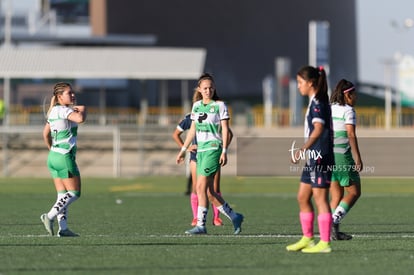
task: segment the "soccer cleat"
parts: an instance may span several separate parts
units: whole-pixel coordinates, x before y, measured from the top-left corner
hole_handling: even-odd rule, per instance
[[[214,218],[213,221],[213,225],[216,226],[222,226],[223,224],[222,219],[218,217],[216,218]]]
[[[321,241],[319,241],[315,246],[307,248],[302,249],[301,251],[304,253],[330,253],[332,250],[329,242]]]
[[[236,216],[232,222],[233,222],[234,230],[234,235],[237,235],[241,233],[242,229],[241,230],[241,225],[244,219],[244,216],[242,214],[238,214],[237,212]]]
[[[194,218],[191,223],[191,226],[196,226],[197,224],[197,218]]]
[[[48,231],[49,235],[53,236],[54,235],[53,226],[53,220],[49,220],[49,217],[48,219],[46,212],[44,215],[43,213],[40,217],[41,220],[44,225],[46,230]]]
[[[332,231],[330,239],[331,241],[334,240],[351,240],[353,238],[352,235],[347,234],[339,231],[339,224],[335,224],[335,222],[332,226]]]
[[[338,232],[335,234],[334,232],[331,236],[331,240],[339,240],[337,241],[346,240],[351,240],[353,238],[352,235],[344,233],[345,232]]]
[[[57,234],[58,237],[79,237],[79,234],[75,233],[68,229],[64,229],[66,230],[59,230]]]
[[[194,235],[207,234],[207,231],[205,226],[197,226],[193,227],[193,228],[186,231],[185,230],[185,234]]]
[[[307,237],[303,236],[299,241],[286,247],[287,251],[299,251],[303,249],[306,249],[311,248],[315,246],[315,243],[313,237]]]
[[[339,231],[339,223],[333,223],[332,226],[332,234],[330,235],[336,235]]]

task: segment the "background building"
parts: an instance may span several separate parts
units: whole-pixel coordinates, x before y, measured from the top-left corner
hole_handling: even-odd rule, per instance
[[[96,6],[93,10],[98,12],[91,14],[92,30],[95,35],[125,34],[130,35],[151,34],[157,36],[157,46],[176,47],[202,47],[208,49],[205,70],[215,75],[220,94],[227,100],[238,99],[248,99],[252,102],[261,102],[262,82],[266,76],[275,74],[275,57],[285,57],[290,58],[293,78],[299,67],[308,64],[308,25],[311,20],[329,21],[331,33],[331,49],[330,56],[331,64],[330,77],[333,83],[344,76],[353,81],[357,80],[356,21],[355,1],[342,1],[318,0],[310,2],[302,0],[282,1],[265,0],[251,1],[237,1],[229,0],[211,1],[204,3],[188,0],[162,1],[163,0],[141,1],[92,0],[91,4]]]
[[[127,47],[206,48],[207,56],[204,70],[214,74],[221,97],[228,101],[236,112],[245,113],[252,107],[263,105],[263,83],[270,78],[276,79],[276,59],[281,58],[290,62],[282,82],[276,83],[273,87],[289,84],[287,80],[294,79],[298,68],[309,63],[309,22],[315,20],[329,23],[329,72],[331,88],[339,79],[344,77],[358,84],[360,95],[359,106],[384,108],[384,91],[392,89],[394,95],[399,82],[396,80],[397,68],[391,68],[396,53],[409,54],[410,19],[402,11],[409,12],[410,0],[398,0],[391,6],[375,6],[372,1],[355,0],[336,2],[325,0],[306,1],[302,0],[282,1],[261,0],[251,1],[214,0],[207,3],[200,3],[188,0],[163,1],[103,0],[0,0],[0,39],[17,47],[83,46],[92,47]],[[99,107],[95,96],[105,90],[107,107],[123,107],[140,112],[144,95],[149,107],[166,106],[179,106],[183,104],[182,81],[161,81],[145,79],[136,80],[127,79],[70,79],[82,93],[78,96],[86,105]],[[38,96],[31,85],[36,84],[43,90],[55,80],[35,79],[19,79],[12,82],[12,104],[40,105],[42,96]],[[7,32],[8,3],[12,3],[11,32]],[[274,95],[274,106],[287,107],[285,99]],[[195,86],[195,80],[188,80],[186,86],[189,91]],[[368,16],[373,6],[378,10],[375,17]],[[384,52],[385,47],[391,48],[390,52]],[[165,99],[165,90],[170,91]],[[190,92],[185,96],[190,100]],[[389,36],[390,30],[395,36]],[[396,102],[395,95],[391,100]],[[396,110],[401,112],[401,107]]]
[[[351,80],[357,80],[355,1],[334,2],[327,0],[313,0],[311,5],[305,0],[281,1],[264,0],[254,1],[234,1],[230,0],[210,1],[205,5],[189,0],[161,1],[106,0],[58,1],[52,0],[46,1],[26,0],[12,3],[15,26],[20,22],[29,24],[30,19],[27,15],[30,11],[31,17],[42,19],[30,25],[32,32],[14,32],[13,42],[21,44],[30,43],[51,43],[59,45],[84,45],[95,46],[108,45],[129,46],[198,47],[206,48],[207,54],[205,70],[215,75],[221,95],[229,100],[248,98],[251,102],[261,103],[262,81],[266,76],[275,74],[275,57],[288,57],[291,61],[292,77],[299,67],[308,63],[308,25],[311,20],[321,20],[328,21],[330,25],[331,45],[330,58],[331,62],[330,79],[335,82],[344,75]],[[172,93],[170,100],[172,105],[178,104],[179,93]],[[122,91],[130,86],[120,82],[119,87]],[[2,11],[6,10],[7,0],[2,0]],[[173,91],[178,84],[169,83]],[[108,100],[122,104],[122,100]]]

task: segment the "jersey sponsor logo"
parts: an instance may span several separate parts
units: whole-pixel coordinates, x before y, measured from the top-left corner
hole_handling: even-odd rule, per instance
[[[199,113],[198,118],[199,119],[197,119],[199,123],[201,123],[205,120],[207,119],[208,115],[207,113]]]

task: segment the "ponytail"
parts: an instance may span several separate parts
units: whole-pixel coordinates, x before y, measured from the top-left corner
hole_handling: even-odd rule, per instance
[[[57,103],[57,95],[54,95],[51,97],[50,104],[49,108],[47,112],[47,117],[49,117],[49,115],[52,109]]]
[[[315,98],[322,102],[329,102],[328,87],[327,83],[327,79],[326,72],[323,67],[319,67],[318,69],[319,73],[319,76],[316,89],[317,91]]]
[[[311,66],[304,66],[298,71],[297,75],[299,76],[305,80],[311,82],[313,87],[315,88],[316,92],[315,98],[320,101],[323,102],[329,103],[328,89],[326,72],[325,71],[323,67],[316,68]]]

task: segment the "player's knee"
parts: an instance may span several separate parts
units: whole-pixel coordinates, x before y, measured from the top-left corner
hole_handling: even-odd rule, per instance
[[[347,194],[347,196],[351,202],[352,200],[354,204],[360,197],[362,195],[358,192],[351,192]]]

